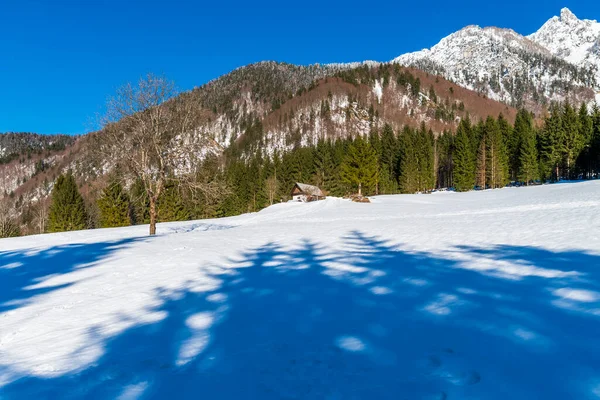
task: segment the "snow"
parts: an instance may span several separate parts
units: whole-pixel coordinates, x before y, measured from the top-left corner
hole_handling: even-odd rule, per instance
[[[552,54],[561,58],[575,65],[589,67],[595,69],[596,81],[600,84],[600,70],[598,66],[600,63],[600,24],[595,20],[579,19],[567,8],[563,8],[560,13],[560,17],[554,17],[549,20],[536,32],[528,36],[528,38],[547,48]]]
[[[524,36],[510,29],[471,25],[449,35],[431,48],[401,55],[395,58],[391,62],[427,70],[427,72],[439,74],[468,89],[482,91],[482,86],[490,99],[511,103],[516,100],[507,88],[517,76],[526,77],[535,88],[549,100],[564,101],[566,93],[556,89],[558,83],[567,81],[577,87],[591,87],[597,89],[600,81],[600,23],[594,20],[579,20],[569,9],[563,8],[560,17],[552,17],[536,32],[528,36]],[[595,84],[583,78],[583,73],[575,74],[568,68],[561,68],[550,67],[547,63],[551,57],[556,57],[579,68],[590,69],[595,76]],[[498,85],[493,86],[489,84],[489,79],[498,78]],[[583,100],[590,101],[589,96]]]
[[[377,98],[378,104],[381,104],[381,101],[383,93],[382,85],[380,81],[381,80],[375,80],[375,83],[373,88],[373,92],[374,94]]]
[[[147,226],[64,233],[0,240],[0,398],[4,400],[29,398],[104,399],[186,398],[421,399],[597,399],[600,392],[600,345],[597,339],[600,323],[600,181],[463,193],[441,192],[428,195],[377,196],[367,205],[334,198],[319,202],[278,204],[257,213],[222,219],[159,224],[157,237],[146,237]]]

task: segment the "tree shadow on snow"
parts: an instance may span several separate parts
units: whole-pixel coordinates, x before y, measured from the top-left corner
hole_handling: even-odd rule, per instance
[[[508,246],[489,248],[460,247],[449,254],[436,255],[401,250],[391,243],[355,231],[345,237],[343,250],[331,250],[307,240],[290,250],[272,242],[228,261],[234,268],[209,267],[210,273],[221,282],[218,289],[208,292],[189,290],[159,292],[164,320],[134,327],[105,342],[103,357],[79,372],[53,378],[25,377],[0,389],[1,399],[32,398],[119,398],[288,399],[541,399],[592,398],[595,390],[600,390],[600,344],[596,338],[600,330],[600,257],[579,252],[556,253],[537,248]]]
[[[49,284],[48,280],[85,268],[90,267],[119,250],[143,238],[129,238],[120,240],[95,243],[61,245],[43,249],[24,249],[0,252],[0,313],[16,309],[33,301],[35,297],[71,286],[74,282],[69,282],[57,284]]]

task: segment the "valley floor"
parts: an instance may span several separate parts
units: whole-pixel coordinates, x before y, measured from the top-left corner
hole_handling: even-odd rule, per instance
[[[223,219],[160,224],[157,237],[146,237],[147,226],[66,233],[0,240],[0,399],[160,399],[165,398],[262,399],[599,399],[600,391],[600,181],[462,193],[442,193],[375,197],[372,204],[358,204],[334,198],[308,204],[290,203],[273,206],[258,213]]]

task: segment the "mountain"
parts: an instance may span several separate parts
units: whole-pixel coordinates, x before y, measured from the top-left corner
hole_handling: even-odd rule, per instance
[[[600,84],[600,23],[594,20],[580,20],[567,8],[563,8],[560,13],[560,17],[555,16],[549,20],[536,32],[527,37],[550,51],[550,53],[566,61],[575,65],[588,67],[595,72],[596,82]]]
[[[43,135],[32,133],[17,133],[11,132],[9,133],[0,133],[0,164],[8,163],[21,155],[25,154],[31,157],[31,153],[40,153],[46,151],[54,151],[61,150],[70,145],[75,141],[75,137],[66,135]]]
[[[258,212],[229,218],[159,224],[157,237],[148,238],[146,226],[79,231],[0,240],[0,391],[2,400],[45,399],[263,399],[443,399],[518,400],[597,399],[600,319],[600,234],[600,181],[461,193],[440,192],[429,195],[381,196],[368,205],[332,198],[320,202],[278,204]]]
[[[367,135],[373,130],[382,130],[387,124],[398,133],[404,126],[417,127],[423,124],[438,134],[446,130],[454,130],[460,121],[468,115],[475,120],[504,115],[508,121],[514,121],[516,109],[463,88],[443,78],[416,69],[403,67],[398,64],[363,63],[351,65],[325,65],[301,66],[272,62],[264,62],[243,67],[191,91],[179,95],[195,109],[200,121],[196,129],[187,133],[191,137],[182,139],[190,142],[199,134],[212,139],[206,154],[216,155],[222,167],[227,160],[247,160],[257,155],[284,154],[300,147],[315,145],[322,139],[332,140]],[[92,138],[102,138],[103,132],[99,131],[91,135],[84,135],[63,150],[36,154],[29,157],[20,157],[0,166],[0,196],[15,199],[18,215],[34,214],[43,207],[57,177],[68,170],[73,172],[88,203],[93,203],[104,185],[104,176],[114,168],[114,164],[94,158]],[[39,231],[33,224],[36,219],[23,217],[22,231],[28,233]]]
[[[205,120],[198,130],[215,139],[215,149],[220,152],[234,144],[254,152],[259,151],[266,153],[288,151],[295,147],[316,144],[317,140],[368,134],[372,128],[381,128],[387,123],[397,130],[405,125],[417,126],[423,121],[436,132],[454,128],[462,116],[469,112],[478,119],[502,113],[509,118],[514,117],[516,110],[489,99],[485,99],[446,80],[416,69],[401,67],[397,64],[385,64],[372,62],[347,64],[299,66],[274,62],[262,62],[243,67],[182,95],[189,101],[198,106],[198,112],[205,113]]]
[[[598,72],[599,37],[600,25],[595,21],[579,20],[567,9],[563,9],[560,17],[553,17],[537,32],[527,37],[506,28],[470,26],[450,35],[431,48],[399,56],[392,61],[443,76],[464,87],[474,90],[491,98],[515,106],[525,106],[534,110],[540,110],[551,101],[569,100],[575,103],[588,102],[598,99],[600,76]]]
[[[0,198],[7,195],[24,186],[29,179],[44,174],[51,166],[59,164],[64,155],[73,150],[77,137],[65,135],[43,135],[32,133],[0,133]],[[34,196],[33,192],[29,193]]]
[[[397,132],[405,126],[417,127],[423,124],[437,134],[453,129],[468,115],[475,121],[502,115],[510,122],[514,122],[516,107],[525,106],[540,116],[551,101],[569,100],[576,103],[593,101],[598,85],[598,22],[580,20],[564,8],[560,17],[551,18],[538,32],[527,37],[508,29],[469,26],[443,39],[432,48],[400,56],[389,63],[370,62],[304,66],[268,61],[242,67],[179,96],[196,110],[200,123],[190,136],[200,134],[212,139],[207,153],[226,159],[247,160],[256,155],[282,154],[297,148],[314,145],[320,140],[364,136],[387,125]],[[0,134],[0,196],[18,199],[17,203],[28,207],[46,199],[57,176],[68,170],[73,171],[85,196],[92,200],[103,185],[103,176],[115,166],[101,160],[92,161],[89,137],[71,138],[22,134]]]

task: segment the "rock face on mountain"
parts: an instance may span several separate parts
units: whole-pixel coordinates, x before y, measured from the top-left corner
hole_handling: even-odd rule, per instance
[[[568,8],[563,8],[560,13],[560,17],[556,16],[547,21],[538,31],[528,36],[528,38],[547,49],[552,54],[572,64],[592,69],[595,73],[597,83],[600,83],[600,23],[595,20],[579,20]]]
[[[509,117],[514,110],[491,99],[486,99],[444,79],[419,70],[401,67],[397,64],[369,63],[301,66],[272,62],[262,62],[241,68],[182,95],[198,106],[198,111],[206,113],[205,122],[197,130],[214,139],[215,150],[223,150],[234,144],[251,152],[262,151],[267,155],[275,151],[284,152],[296,147],[316,144],[318,140],[368,134],[372,128],[380,128],[387,123],[397,130],[406,125],[417,126],[424,122],[436,132],[454,128],[462,116],[469,112],[475,117],[497,116],[500,112]]]
[[[598,65],[600,50],[599,38],[600,26],[596,21],[580,20],[567,9],[563,9],[560,17],[553,17],[537,32],[527,37],[508,29],[489,27],[469,26],[444,38],[432,48],[399,56],[393,62],[415,67],[433,73],[440,74],[462,86],[476,91],[494,99],[516,106],[525,106],[536,110],[552,101],[590,102],[597,98],[600,80]]]

